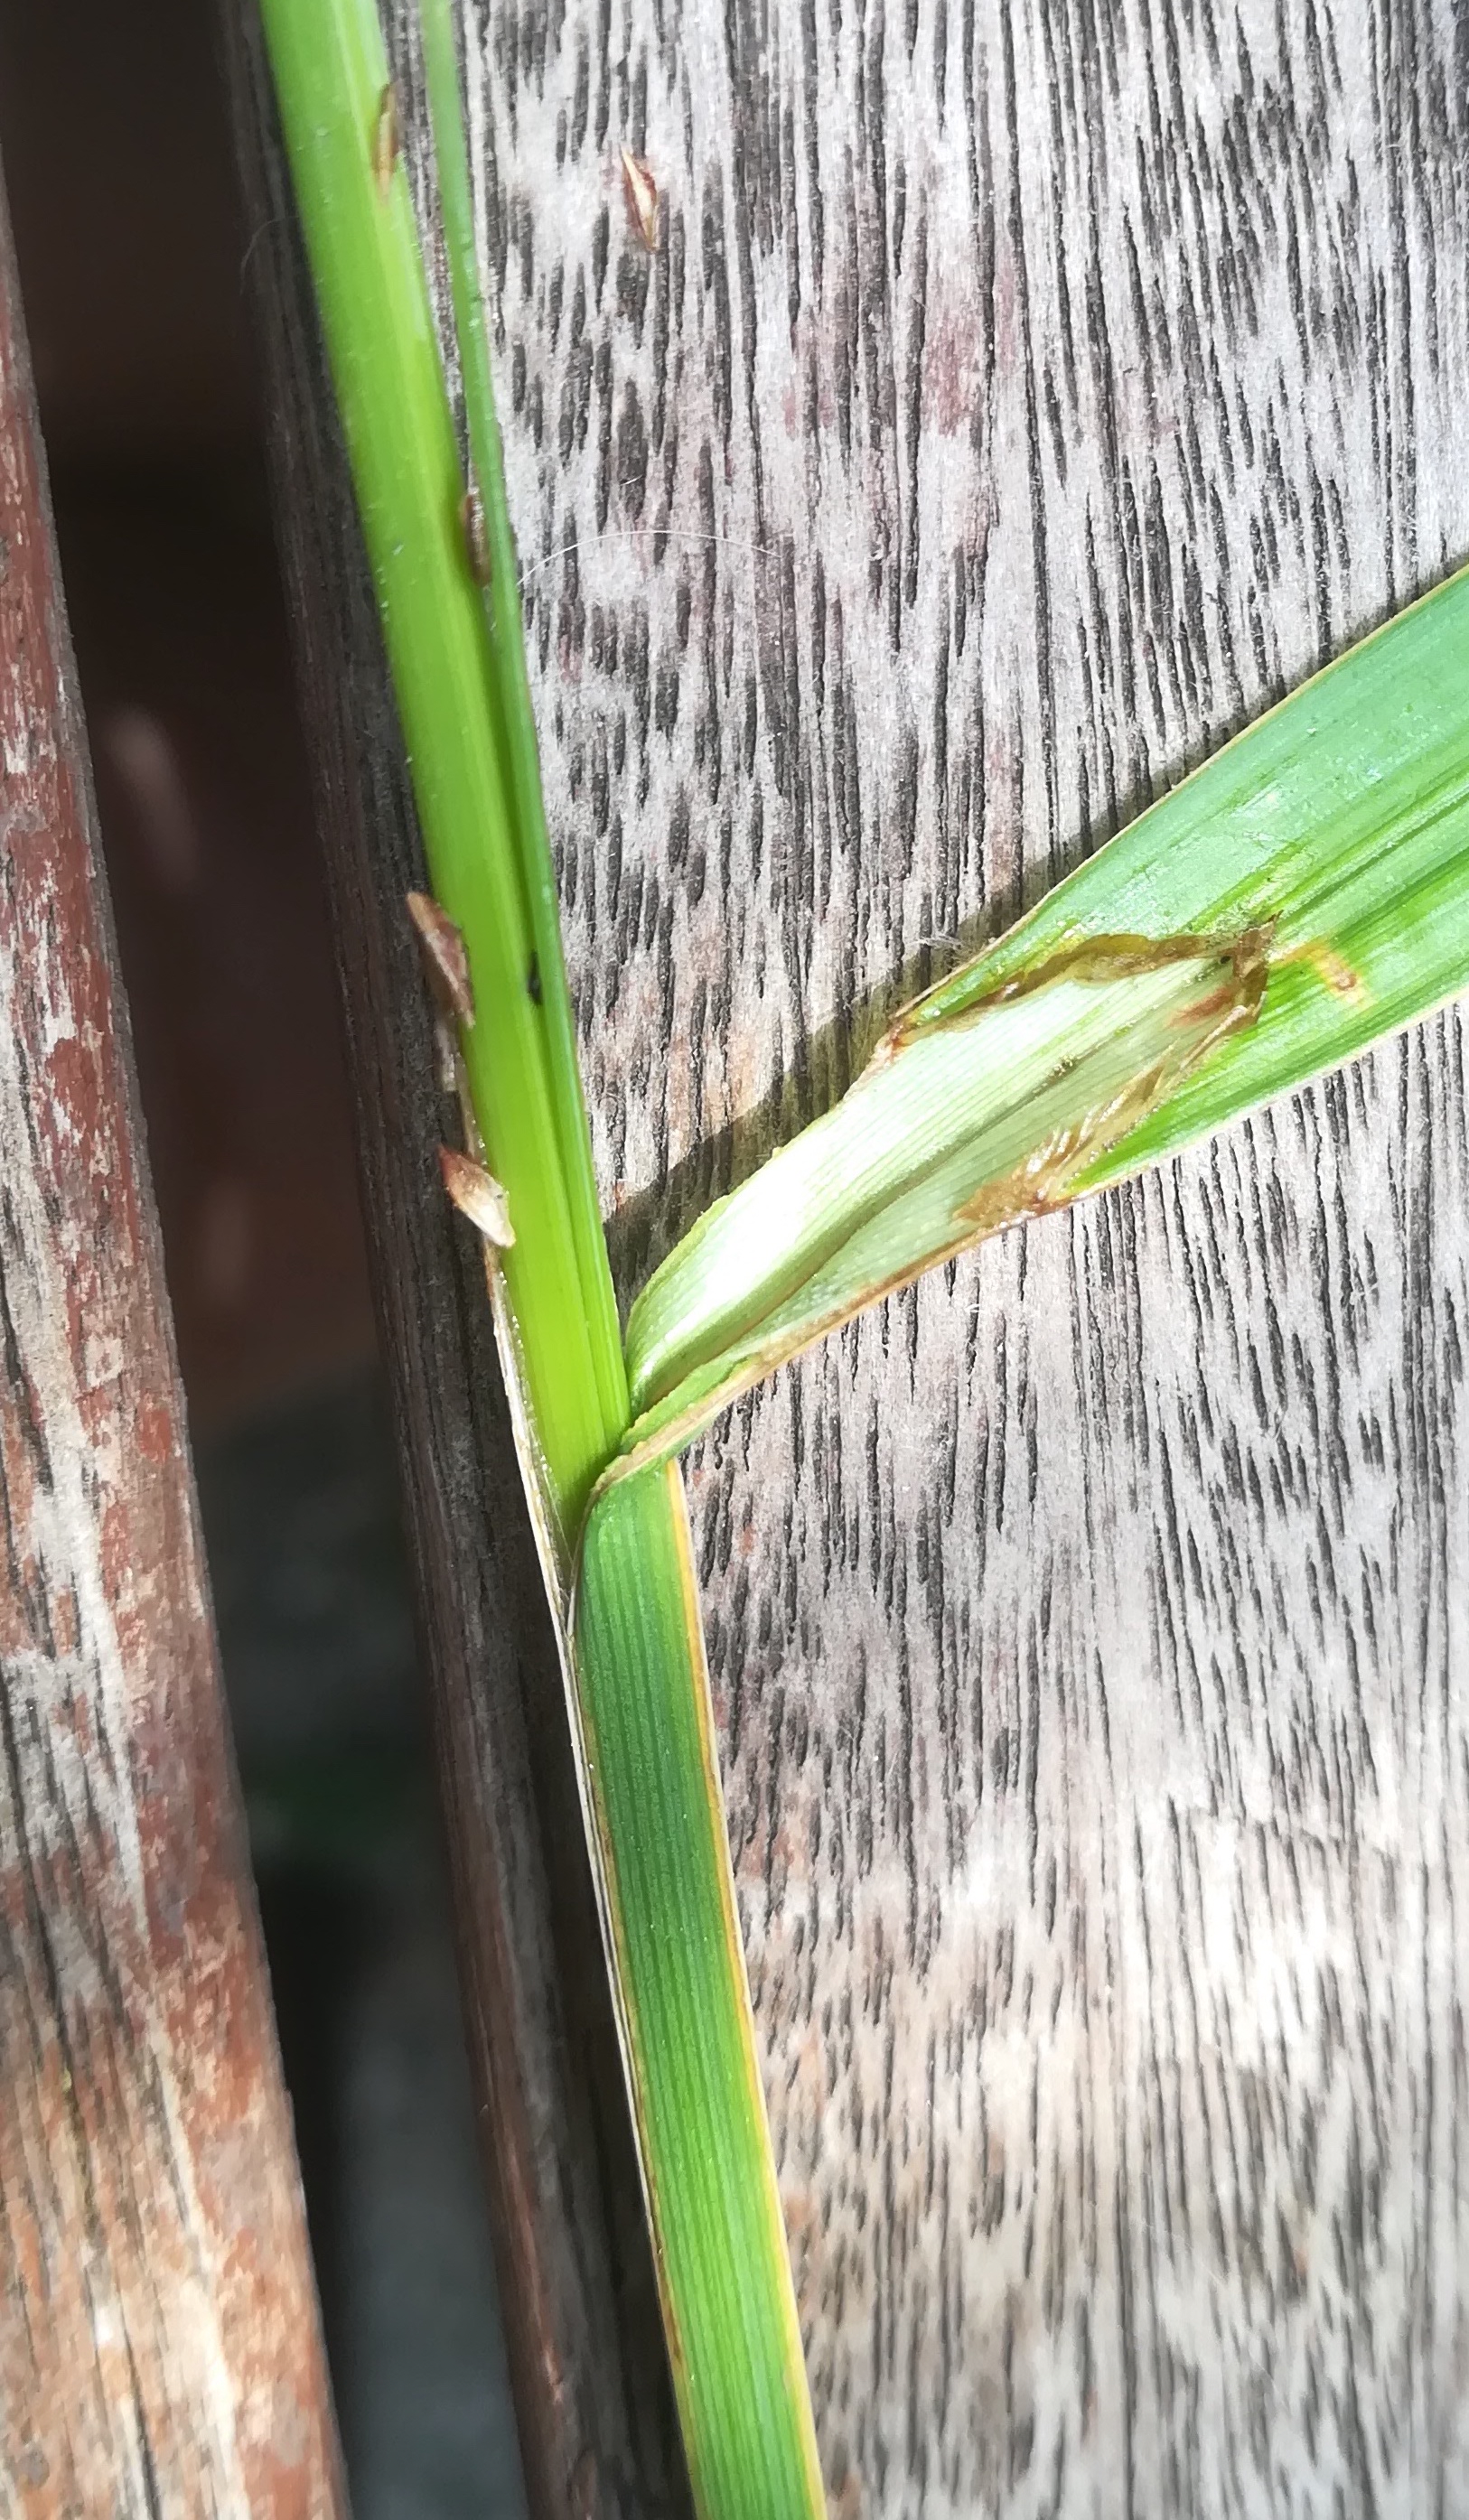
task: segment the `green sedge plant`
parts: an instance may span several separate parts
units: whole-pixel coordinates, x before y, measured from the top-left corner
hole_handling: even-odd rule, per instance
[[[451,0],[421,0],[421,31],[465,408],[461,453],[407,188],[376,0],[260,0],[285,136],[372,567],[433,890],[416,904],[450,1020],[466,1148],[445,1153],[445,1180],[484,1236],[488,1290],[557,1632],[691,2486],[702,2520],[809,2520],[825,2506],[745,1974],[678,1453],[736,1396],[858,1310],[978,1238],[1131,1174],[1363,1049],[1469,984],[1469,573],[1450,580],[1248,730],[1069,878],[1005,936],[904,1011],[849,1095],[699,1222],[642,1290],[620,1336],[591,1160],[543,805],[472,212]]]

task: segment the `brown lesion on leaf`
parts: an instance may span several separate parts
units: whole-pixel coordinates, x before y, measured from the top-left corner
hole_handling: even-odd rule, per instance
[[[472,478],[460,504],[460,524],[471,576],[480,588],[486,589],[491,585],[492,562],[483,500],[478,481]]]
[[[1078,938],[950,1014],[931,1013],[928,1026],[966,1025],[999,1003],[1011,1003],[1061,981],[1107,983],[1193,966],[1193,976],[1180,978],[1175,1002],[1153,1008],[1148,1061],[1114,1091],[1056,1124],[1017,1166],[978,1187],[952,1209],[952,1232],[942,1241],[822,1313],[813,1311],[766,1336],[735,1341],[727,1377],[711,1382],[697,1367],[644,1411],[601,1483],[605,1486],[659,1458],[671,1457],[745,1391],[852,1318],[987,1237],[1064,1207],[1086,1189],[1095,1169],[1181,1087],[1226,1039],[1252,1029],[1259,1017],[1272,971],[1287,964],[1304,964],[1337,995],[1365,996],[1365,982],[1335,949],[1314,940],[1280,950],[1273,924],[1255,923],[1231,935],[1185,933],[1158,939],[1127,933]],[[911,1007],[881,1045],[872,1066],[884,1065],[918,1035]],[[1168,1046],[1157,1049],[1160,1026]]]
[[[1272,969],[1303,963],[1335,995],[1363,1001],[1367,994],[1361,975],[1324,939],[1310,939],[1282,949],[1276,942],[1275,922],[1259,922],[1230,934],[1184,931],[1160,938],[1130,931],[1078,937],[987,987],[980,974],[975,996],[950,1010],[941,1002],[951,998],[962,973],[953,975],[905,1009],[878,1045],[869,1065],[881,1069],[926,1031],[975,1022],[996,1007],[1013,1003],[1062,982],[1099,985],[1147,976],[1186,963],[1217,963],[1221,969],[1216,1001],[1220,1012],[1248,1002],[1257,1012]],[[1210,1000],[1200,998],[1180,1012],[1178,1021],[1189,1024],[1210,1012]]]
[[[1230,969],[1238,986],[1250,985],[1249,974],[1257,975],[1261,996],[1269,970],[1273,927],[1256,923],[1231,935],[1186,932],[1157,938],[1130,931],[1079,937],[987,987],[981,976],[975,996],[949,1011],[939,1001],[951,997],[962,974],[954,974],[905,1009],[872,1054],[871,1067],[882,1068],[929,1029],[967,1025],[993,1010],[1065,982],[1100,985],[1146,976],[1182,964],[1217,962]]]
[[[371,143],[371,163],[380,198],[387,199],[398,158],[400,145],[400,129],[396,91],[390,79],[381,91]]]
[[[1344,999],[1360,1004],[1368,1003],[1371,994],[1362,975],[1333,947],[1323,940],[1311,939],[1274,953],[1271,959],[1276,968],[1291,964],[1304,964],[1330,992]]]
[[[1166,1019],[1176,1042],[1108,1098],[1060,1124],[1011,1173],[985,1185],[955,1211],[955,1219],[980,1237],[1065,1205],[1075,1195],[1081,1174],[1145,1121],[1224,1040],[1256,1024],[1272,965],[1270,929],[1257,925],[1229,941],[1196,937],[1167,939],[1158,944],[1132,937],[1090,940],[1042,966],[1056,978],[1055,963],[1065,962],[1064,977],[1138,976],[1186,963],[1201,965],[1200,985]],[[1030,993],[1022,983],[1008,989],[1012,998]],[[1118,949],[1097,959],[1099,948]]]
[[[1143,976],[1186,963],[1219,960],[1240,974],[1267,967],[1271,928],[1256,924],[1231,937],[1186,931],[1159,939],[1128,932],[1082,937],[1045,957],[1022,972],[998,983],[975,1002],[975,1010],[1023,999],[1062,980],[1098,984]]]
[[[984,1185],[955,1210],[955,1222],[968,1229],[968,1238],[981,1239],[1013,1224],[1037,1218],[1064,1206],[1074,1196],[1079,1175],[1143,1121],[1196,1060],[1166,1058],[1155,1061],[1121,1093],[1055,1129],[1013,1171]],[[1208,1046],[1215,1044],[1232,1023],[1212,1028]]]

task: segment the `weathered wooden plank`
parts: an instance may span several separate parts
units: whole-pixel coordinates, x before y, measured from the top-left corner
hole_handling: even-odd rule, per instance
[[[7,228],[0,205],[0,2494],[6,2512],[311,2520],[344,2508],[301,2204],[217,1669],[154,1211],[148,1187]]]
[[[744,1917],[832,2501],[842,2514],[1454,2509],[1468,2504],[1462,1905],[1469,1853],[1463,1406],[1466,1173],[1460,1018],[1453,1012],[1143,1186],[1019,1234],[895,1302],[737,1410],[691,1465]],[[492,0],[467,29],[486,266],[500,316],[507,454],[599,1161],[625,1288],[707,1195],[841,1085],[893,995],[930,976],[937,937],[972,940],[1312,665],[1469,551],[1469,484],[1455,429],[1469,355],[1464,33],[1448,0],[1129,0],[807,5]],[[624,142],[650,158],[664,198],[651,258],[627,218],[616,155]],[[409,0],[394,0],[408,158],[425,190]]]
[[[531,2510],[549,2520],[638,2520],[686,2508],[657,2306],[555,1652],[514,1457],[486,1311],[481,1249],[444,1201],[437,1153],[446,1116],[436,1083],[431,1015],[404,895],[426,881],[377,625],[279,148],[253,0],[226,0],[222,15],[252,246],[249,253],[271,400],[272,468],[343,990],[375,1304],[394,1414],[450,1861],[471,2062],[476,2080],[507,2347]]]
[[[1466,1178],[1460,1017],[1454,1012],[1141,1188],[1023,1233],[895,1302],[733,1415],[691,1467],[744,1914],[832,2502],[842,2512],[1398,2510],[1469,2506],[1463,1904],[1469,1889],[1463,1375]],[[1463,19],[1438,0],[1125,0],[793,7],[532,4],[475,17],[474,113],[540,718],[601,1168],[625,1286],[701,1197],[843,1080],[878,1001],[931,968],[930,943],[999,918],[1291,682],[1469,550],[1459,407],[1468,364]],[[620,143],[645,152],[663,188],[663,244],[650,260],[625,214]]]

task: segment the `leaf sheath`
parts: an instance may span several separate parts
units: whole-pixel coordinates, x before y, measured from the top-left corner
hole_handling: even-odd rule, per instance
[[[626,2054],[643,2139],[642,2158],[683,2437],[698,2509],[725,2520],[803,2520],[824,2508],[782,2221],[754,2041],[714,1744],[699,1607],[680,1472],[669,1462],[613,1485],[592,1509],[584,1539],[574,1615],[574,1688]]]

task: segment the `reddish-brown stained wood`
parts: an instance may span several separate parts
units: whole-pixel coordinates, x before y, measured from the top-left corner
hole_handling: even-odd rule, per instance
[[[0,205],[0,2509],[33,2520],[96,2514],[301,2520],[344,2509],[299,2191],[216,1663],[156,1228],[137,1131],[130,1062],[49,520],[9,237]]]

